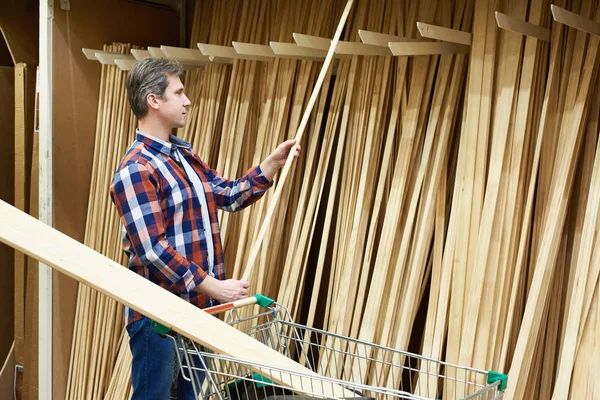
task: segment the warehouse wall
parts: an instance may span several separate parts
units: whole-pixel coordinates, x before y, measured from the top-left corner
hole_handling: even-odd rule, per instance
[[[0,199],[13,205],[14,193],[14,77],[14,67],[0,67],[0,140],[3,144],[0,148],[0,170],[4,176],[0,180]],[[0,363],[4,362],[8,353],[13,340],[14,302],[14,288],[13,249],[6,245],[0,243],[0,267],[3,271],[3,275],[0,281],[0,328]],[[1,36],[0,42],[3,42]]]
[[[120,0],[108,0],[100,2],[93,0],[70,0],[70,11],[64,11],[56,4],[55,9],[54,32],[53,116],[54,154],[54,224],[57,229],[83,243],[90,183],[101,67],[99,63],[87,60],[81,51],[83,47],[101,49],[103,44],[108,44],[114,41],[131,43],[142,46],[179,45],[179,18],[177,13],[169,10]],[[62,399],[65,395],[76,301],[77,282],[67,276],[54,274],[54,398]]]
[[[12,67],[14,64],[10,55],[10,53],[6,43],[4,39],[0,35],[0,66]]]

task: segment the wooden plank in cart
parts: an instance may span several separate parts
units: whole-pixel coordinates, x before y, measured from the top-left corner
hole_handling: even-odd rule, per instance
[[[290,372],[290,374],[270,373],[269,369],[263,369],[259,372],[265,377],[301,392],[308,390],[329,397],[343,397],[351,394],[338,385],[314,385],[310,378],[318,375],[216,318],[95,251],[4,202],[0,201],[0,241],[5,243],[31,256],[112,298],[134,309],[196,342],[218,353],[253,363],[263,364]]]

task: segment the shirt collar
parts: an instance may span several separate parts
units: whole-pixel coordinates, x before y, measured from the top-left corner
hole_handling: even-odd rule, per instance
[[[170,157],[172,151],[175,146],[186,149],[191,149],[191,145],[187,142],[171,134],[169,138],[170,140],[168,143],[156,137],[148,135],[141,131],[136,130],[136,140],[142,143],[148,147],[154,150],[162,153]]]

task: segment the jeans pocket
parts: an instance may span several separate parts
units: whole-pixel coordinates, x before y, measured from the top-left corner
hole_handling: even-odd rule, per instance
[[[128,325],[127,325],[126,329],[128,333],[130,338],[134,337],[144,326],[147,320],[145,317],[141,317],[143,318]]]

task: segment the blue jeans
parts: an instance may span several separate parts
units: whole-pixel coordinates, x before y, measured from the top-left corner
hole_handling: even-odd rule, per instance
[[[151,328],[151,321],[145,317],[141,319],[130,324],[126,328],[130,338],[130,348],[133,356],[132,365],[132,378],[133,392],[131,400],[170,400],[170,393],[175,373],[175,351],[173,339],[162,337]],[[183,379],[182,375],[177,369],[177,400],[195,400],[192,383]],[[198,356],[193,356],[193,361],[196,367],[202,366]],[[197,382],[198,389],[202,382]],[[205,378],[201,375],[201,381]]]

